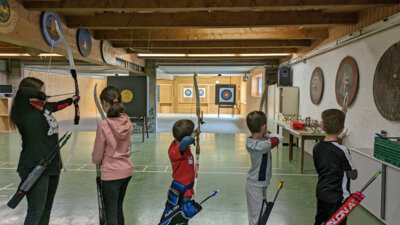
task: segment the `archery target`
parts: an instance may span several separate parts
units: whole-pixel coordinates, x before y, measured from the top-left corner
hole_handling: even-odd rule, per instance
[[[127,89],[126,89],[122,91],[121,92],[121,101],[124,103],[130,103],[133,99],[133,94],[131,90]]]
[[[121,100],[123,104],[126,108],[126,114],[130,117],[149,117],[149,78],[146,76],[111,76],[107,78],[107,86],[113,86],[117,88],[121,93]]]
[[[189,98],[193,97],[193,89],[191,88],[184,88],[183,92],[184,98]]]
[[[226,101],[230,101],[228,100],[232,99],[232,97],[233,95],[231,90],[224,90],[221,92],[221,96],[222,100]]]
[[[236,103],[236,95],[235,97],[236,90],[236,86],[234,85],[216,85],[216,94],[217,92],[216,99],[216,104],[221,105],[235,105]]]
[[[206,89],[204,88],[199,88],[199,97],[204,98],[206,97]]]

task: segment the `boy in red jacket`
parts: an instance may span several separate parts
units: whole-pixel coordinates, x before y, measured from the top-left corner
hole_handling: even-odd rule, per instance
[[[192,136],[194,128],[194,123],[190,120],[179,120],[174,124],[173,128],[173,132],[174,140],[171,144],[169,148],[168,153],[171,163],[173,171],[172,177],[173,179],[168,195],[168,200],[166,204],[166,207],[162,216],[161,221],[163,221],[176,207],[181,206],[185,203],[190,201],[194,193],[193,187],[195,178],[194,163],[194,158],[190,150],[189,144],[194,144],[195,140]],[[189,223],[186,221],[180,225],[185,225]]]

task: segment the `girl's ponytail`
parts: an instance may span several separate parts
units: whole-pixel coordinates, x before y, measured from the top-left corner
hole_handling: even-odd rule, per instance
[[[101,93],[100,96],[100,100],[108,102],[110,104],[110,108],[109,109],[106,113],[107,113],[107,117],[111,118],[115,117],[119,117],[121,113],[123,113],[125,111],[125,107],[122,105],[121,100],[121,95],[119,91],[116,87],[111,86],[107,86]]]

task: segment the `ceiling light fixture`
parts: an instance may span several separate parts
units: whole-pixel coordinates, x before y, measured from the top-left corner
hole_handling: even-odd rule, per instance
[[[233,57],[237,56],[237,54],[187,54],[188,57]]]
[[[25,53],[0,53],[0,57],[15,57],[26,56],[30,56],[29,54]]]
[[[260,57],[275,56],[288,56],[291,54],[289,53],[252,53],[250,54],[239,54],[239,56],[244,57]]]
[[[31,56],[30,54],[26,53],[0,53],[0,57],[27,57]],[[51,57],[49,56],[56,57],[61,57],[62,55],[51,53],[42,53],[37,56],[47,57]]]
[[[137,56],[140,57],[185,57],[188,55],[184,54],[160,54],[144,53],[138,53]]]
[[[62,57],[63,55],[52,53],[42,53],[40,54],[39,55],[39,56],[48,57]]]
[[[283,56],[288,56],[291,54],[289,53],[261,53],[241,54],[172,54],[166,53],[167,54],[156,53],[137,53],[138,58],[139,57],[265,57],[276,56],[274,57]]]

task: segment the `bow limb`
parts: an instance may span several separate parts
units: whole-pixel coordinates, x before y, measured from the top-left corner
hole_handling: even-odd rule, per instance
[[[100,165],[98,164],[96,164],[96,178],[98,197],[99,219],[99,221],[100,225],[104,225],[105,223],[105,218],[104,201],[102,192],[103,190],[101,179]],[[97,90],[97,84],[96,82],[94,89],[94,93],[93,93],[96,106],[101,116],[102,120],[106,120],[104,119],[106,118],[103,112],[98,99]]]
[[[200,103],[199,90],[197,80],[197,74],[194,74],[194,85],[196,96],[196,114],[197,118],[198,128],[200,131],[201,121],[201,116]],[[197,133],[196,138],[196,154],[200,154],[200,150],[199,141],[200,141],[199,137],[199,133]]]
[[[348,91],[346,91],[345,96],[343,102],[342,111],[346,116],[348,104],[348,98],[349,94]]]
[[[264,103],[265,103],[268,90],[268,88],[266,84],[265,83],[264,91],[262,95],[261,102],[260,101],[259,111],[263,112],[264,110]]]
[[[342,109],[342,111],[345,115],[345,119],[346,117],[348,104],[348,100],[349,94],[347,90],[346,91],[345,96],[343,102]],[[348,128],[345,128],[343,132],[338,136],[342,139],[340,144],[343,144],[343,141],[349,134],[350,133]]]
[[[196,109],[197,123],[198,131],[196,135],[196,156],[195,175],[194,190],[196,193],[196,187],[198,175],[199,168],[199,164],[200,146],[200,138],[199,134],[201,126],[202,121],[201,114],[200,105],[200,101],[199,90],[197,80],[197,74],[194,74],[193,77],[194,86],[196,95]]]
[[[69,60],[70,68],[71,75],[74,80],[75,90],[75,95],[79,97],[79,88],[77,78],[77,74],[73,57],[71,50],[69,46],[60,29],[59,25],[57,21],[55,21],[56,29],[56,31],[60,39],[64,45],[67,52],[68,60]],[[70,160],[75,149],[77,142],[78,127],[80,119],[80,113],[79,108],[78,101],[74,101],[75,112],[74,121],[74,129],[73,140],[70,151],[68,157],[64,166],[64,170],[66,171],[66,168],[69,163]]]
[[[104,112],[103,112],[98,99],[97,90],[97,84],[96,82],[94,89],[94,100],[97,108],[101,116],[102,120],[106,119],[105,118]]]

